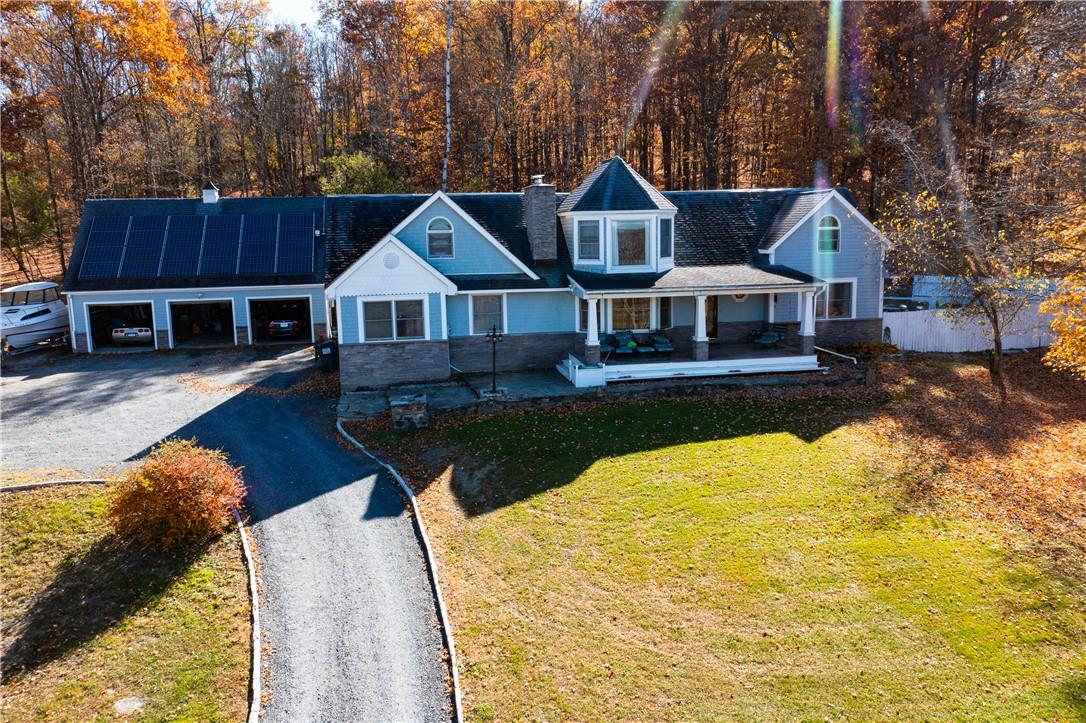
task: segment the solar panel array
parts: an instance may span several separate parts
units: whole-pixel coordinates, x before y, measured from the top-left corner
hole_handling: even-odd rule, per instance
[[[284,214],[223,214],[203,216],[98,216],[92,220],[79,272],[80,279],[171,277],[285,275],[311,273],[313,269],[315,215],[311,213]]]

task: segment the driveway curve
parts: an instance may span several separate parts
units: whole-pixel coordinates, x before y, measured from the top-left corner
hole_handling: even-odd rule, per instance
[[[451,705],[436,606],[411,516],[399,491],[383,472],[343,446],[335,438],[332,401],[285,391],[311,370],[306,355],[239,352],[213,355],[155,354],[60,359],[6,369],[3,380],[4,472],[55,466],[88,472],[136,457],[165,436],[196,437],[202,445],[225,448],[234,463],[243,466],[260,571],[268,698],[263,706],[262,721],[448,721]],[[55,443],[66,434],[78,434],[82,441],[57,456]],[[117,383],[138,378],[139,385]]]

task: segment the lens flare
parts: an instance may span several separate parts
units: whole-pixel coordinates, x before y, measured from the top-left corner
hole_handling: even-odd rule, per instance
[[[837,127],[838,86],[842,5],[842,0],[831,0],[829,5],[828,18],[828,28],[826,50],[825,98],[828,125],[832,129]]]
[[[634,127],[648,97],[664,56],[672,41],[687,4],[684,0],[670,0],[661,24],[654,38],[649,60],[638,84],[636,93],[623,129],[623,144]]]

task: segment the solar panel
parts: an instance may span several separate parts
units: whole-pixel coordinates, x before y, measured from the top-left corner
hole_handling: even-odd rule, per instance
[[[166,230],[168,217],[163,216],[155,217],[138,216],[133,217],[125,246],[119,277],[140,277],[157,276]]]
[[[307,273],[312,271],[314,239],[314,214],[310,213],[281,214],[280,221],[278,253],[276,271],[279,274]]]
[[[275,268],[277,233],[279,216],[275,214],[246,214],[241,241],[241,250],[239,274],[266,274],[273,273]]]
[[[196,216],[171,216],[167,231],[160,275],[168,277],[196,276],[198,269],[204,226],[206,217]]]
[[[131,217],[113,217],[101,216],[93,219],[79,272],[79,279],[116,278]]]
[[[236,274],[242,215],[220,215],[208,216],[199,271],[199,276],[230,276]]]

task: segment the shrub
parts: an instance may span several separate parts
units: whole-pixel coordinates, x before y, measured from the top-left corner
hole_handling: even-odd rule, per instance
[[[244,492],[239,468],[231,467],[224,452],[199,447],[194,440],[169,440],[157,446],[143,462],[129,471],[112,492],[109,513],[114,528],[120,536],[162,549],[202,543],[222,534],[233,519],[232,509],[240,503]]]

